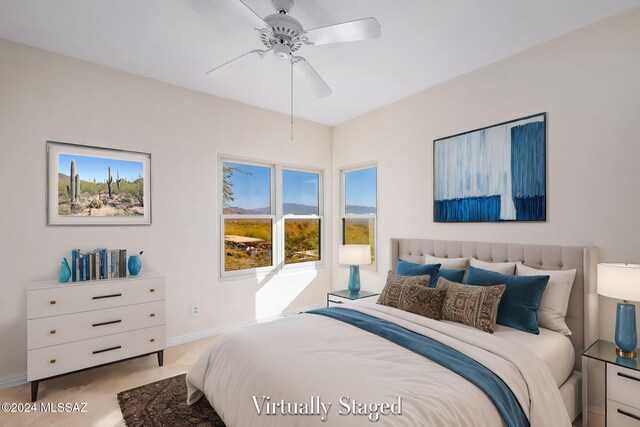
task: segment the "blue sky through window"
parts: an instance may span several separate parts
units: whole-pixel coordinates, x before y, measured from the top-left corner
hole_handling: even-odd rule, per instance
[[[376,193],[377,191],[377,167],[363,169],[345,173],[345,203],[347,207],[352,206],[362,206],[372,208],[372,212],[367,213],[375,213],[377,205]],[[350,212],[350,209],[347,209],[347,213],[364,213],[366,212]]]
[[[254,166],[250,165],[224,162],[224,165],[231,168],[233,172],[228,180],[231,185],[231,189],[233,193],[234,200],[229,203],[230,206],[242,208],[247,210],[265,208],[270,208],[271,190],[270,180],[271,178],[271,169],[268,167]]]
[[[101,157],[83,156],[64,154],[60,153],[58,161],[59,165],[59,173],[69,176],[71,161],[75,159],[76,167],[76,173],[79,174],[81,180],[86,181],[91,181],[95,178],[96,182],[105,182],[108,177],[108,167],[111,167],[112,178],[116,180],[116,171],[121,179],[125,179],[129,181],[135,181],[136,179],[144,177],[144,166],[143,162],[111,159]]]
[[[301,172],[297,171],[283,170],[283,201],[285,205],[284,214],[318,214],[319,190],[319,176],[317,173]],[[304,212],[293,209],[289,209],[288,204],[295,204],[308,206],[314,208]]]

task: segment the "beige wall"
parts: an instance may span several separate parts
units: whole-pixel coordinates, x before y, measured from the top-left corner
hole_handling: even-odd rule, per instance
[[[363,271],[363,288],[381,289],[389,263],[389,238],[404,237],[598,246],[602,261],[624,261],[640,263],[640,8],[630,12],[556,39],[425,91],[334,128],[333,138],[334,194],[334,216],[338,214],[338,192],[337,167],[372,159],[379,160],[378,272]],[[434,139],[512,119],[546,111],[548,115],[548,221],[543,223],[469,224],[435,224],[432,215],[432,148]],[[611,339],[614,323],[615,300],[601,297],[600,336]],[[344,287],[349,271],[334,264],[334,288]],[[339,242],[339,230],[334,229],[334,239]]]
[[[68,256],[72,247],[91,249],[97,247],[128,248],[131,252],[144,250],[143,268],[167,275],[168,338],[173,338],[196,332],[269,316],[322,302],[330,285],[330,264],[313,272],[281,274],[276,278],[218,281],[217,198],[217,155],[222,153],[331,169],[331,128],[296,119],[296,141],[289,140],[289,120],[285,116],[9,42],[0,40],[0,192],[2,199],[0,214],[0,380],[25,373],[26,367],[26,286],[29,281],[55,278],[61,257]],[[54,227],[45,225],[45,140],[53,140],[152,152],[153,225],[128,227]],[[201,316],[190,318],[190,306],[199,302]],[[331,216],[327,215],[327,230],[331,236]],[[327,189],[331,189],[331,174],[327,173]]]

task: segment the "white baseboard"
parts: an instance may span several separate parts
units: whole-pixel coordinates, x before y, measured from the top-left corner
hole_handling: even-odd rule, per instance
[[[319,303],[313,305],[283,312],[283,314],[258,320],[255,319],[243,322],[210,329],[167,339],[167,347],[172,347],[210,337],[227,333],[244,327],[277,319],[282,317],[296,314],[301,312],[318,308],[324,307],[326,303]],[[27,372],[0,378],[0,389],[22,385],[27,383]]]
[[[19,374],[13,375],[0,378],[0,389],[8,388],[20,385],[27,384],[27,376],[26,372]]]

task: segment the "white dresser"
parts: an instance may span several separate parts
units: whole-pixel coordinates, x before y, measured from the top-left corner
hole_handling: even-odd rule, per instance
[[[39,382],[66,374],[123,360],[157,353],[159,366],[163,365],[163,351],[166,345],[165,306],[165,278],[152,272],[123,278],[61,284],[56,281],[33,282],[27,288],[28,379],[31,383],[32,402],[37,399]]]

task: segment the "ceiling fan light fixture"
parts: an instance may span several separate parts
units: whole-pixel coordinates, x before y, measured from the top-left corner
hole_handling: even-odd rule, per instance
[[[289,46],[287,44],[283,43],[278,43],[273,47],[274,54],[277,58],[282,60],[289,59],[291,55],[291,50]]]

